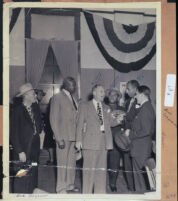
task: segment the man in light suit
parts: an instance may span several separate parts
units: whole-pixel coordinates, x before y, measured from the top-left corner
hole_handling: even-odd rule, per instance
[[[76,84],[75,80],[71,77],[64,78],[64,80],[61,92],[53,96],[51,100],[50,111],[50,119],[51,127],[53,131],[56,142],[56,149],[57,165],[59,166],[57,169],[57,180],[56,193],[66,193],[70,191],[78,192],[80,190],[74,186],[75,176],[76,158],[75,153],[75,149],[74,147],[76,138],[75,135],[76,126],[77,108],[77,102],[74,98],[74,94],[76,90]]]
[[[119,124],[121,120],[113,118],[112,117],[109,107],[104,104],[103,101],[105,94],[104,88],[100,85],[95,85],[92,90],[93,95],[93,99],[91,101],[81,104],[79,111],[76,134],[76,147],[78,150],[82,149],[83,159],[83,193],[91,194],[92,193],[106,193],[106,183],[107,161],[107,151],[113,148],[113,141],[110,127]]]

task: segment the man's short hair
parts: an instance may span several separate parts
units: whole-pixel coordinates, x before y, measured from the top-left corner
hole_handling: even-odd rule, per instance
[[[104,87],[100,84],[97,84],[93,86],[92,89],[92,93],[95,92],[93,91],[99,87]]]
[[[133,87],[138,88],[139,86],[139,82],[136,80],[131,80],[127,82],[129,83],[127,84],[131,84]]]
[[[71,83],[75,83],[76,85],[76,82],[74,78],[72,77],[66,77],[63,81],[63,83],[61,89],[66,89],[68,85],[69,81]]]
[[[148,99],[150,99],[151,91],[149,87],[145,85],[141,85],[143,86],[139,86],[137,89],[138,92],[145,95]]]

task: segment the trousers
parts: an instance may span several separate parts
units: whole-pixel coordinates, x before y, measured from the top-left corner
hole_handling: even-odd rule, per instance
[[[120,160],[123,154],[122,153],[116,146],[115,143],[113,149],[114,150],[109,150],[108,153],[108,161],[109,177],[109,182],[110,186],[114,187],[115,185],[116,187],[116,183],[120,167]]]
[[[103,194],[106,193],[106,182],[107,164],[107,150],[83,150],[83,191],[82,191],[84,194],[99,193]]]
[[[56,192],[59,193],[63,190],[69,190],[67,189],[71,187],[69,186],[74,186],[76,169],[76,164],[75,147],[74,149],[75,142],[69,141],[65,141],[65,148],[63,149],[59,149],[57,144],[56,146],[56,150],[57,166],[57,179]]]
[[[128,189],[132,191],[136,190],[135,189],[134,187],[134,183],[133,170],[132,159],[130,155],[130,152],[125,152],[124,155],[124,169],[126,177]]]
[[[139,158],[135,157],[132,158],[132,159],[134,180],[135,188],[136,192],[141,193],[142,193],[146,192],[147,188],[144,176],[144,173],[142,169],[143,169],[143,164],[141,164]]]

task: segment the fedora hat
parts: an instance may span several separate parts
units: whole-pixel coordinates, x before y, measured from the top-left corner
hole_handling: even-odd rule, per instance
[[[128,137],[125,135],[124,135],[123,131],[121,131],[117,133],[114,137],[114,141],[119,149],[120,149],[125,152],[129,151],[130,149],[130,142],[131,144],[129,137]]]
[[[27,92],[31,90],[35,90],[34,89],[31,84],[32,83],[26,83],[24,84],[19,88],[19,92],[16,96],[16,97],[20,97],[21,96]]]

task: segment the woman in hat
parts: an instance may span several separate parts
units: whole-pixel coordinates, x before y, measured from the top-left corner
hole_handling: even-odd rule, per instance
[[[13,151],[14,159],[22,168],[30,166],[35,163],[38,163],[39,156],[40,150],[40,139],[39,135],[42,130],[42,124],[40,112],[39,108],[37,104],[35,104],[37,100],[35,92],[31,84],[27,83],[20,87],[17,97],[22,97],[22,103],[16,106],[13,111],[11,122],[11,142],[13,147]],[[38,178],[38,170],[37,166],[32,166],[28,172],[28,176],[20,177],[15,177],[13,185],[13,193],[32,193],[37,186]]]

